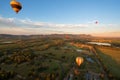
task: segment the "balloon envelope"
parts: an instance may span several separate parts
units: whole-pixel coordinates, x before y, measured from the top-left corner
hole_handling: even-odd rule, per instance
[[[21,3],[14,0],[12,0],[10,3],[11,6],[16,13],[18,13],[22,8],[21,4],[19,4]]]
[[[67,39],[69,39],[69,36],[67,35],[64,37]]]
[[[81,57],[76,57],[76,62],[79,67],[83,62],[83,58]]]
[[[98,21],[96,21],[95,24],[98,24]]]

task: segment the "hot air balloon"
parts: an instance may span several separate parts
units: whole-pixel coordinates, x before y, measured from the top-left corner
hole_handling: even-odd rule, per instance
[[[67,39],[71,38],[67,35],[64,37]]]
[[[95,24],[98,24],[98,21],[96,21]]]
[[[83,62],[85,60],[81,57],[76,57],[76,62],[79,67]]]
[[[12,0],[10,3],[11,6],[13,10],[17,13],[22,9],[22,7],[21,3],[15,0]]]

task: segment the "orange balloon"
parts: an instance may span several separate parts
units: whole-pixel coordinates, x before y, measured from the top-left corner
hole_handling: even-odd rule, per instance
[[[22,7],[21,3],[16,1],[17,0],[12,0],[10,3],[11,6],[16,13],[18,13],[22,8]]]
[[[76,62],[79,67],[83,62],[85,60],[81,57],[76,57]]]
[[[64,37],[67,39],[71,38],[67,35]]]

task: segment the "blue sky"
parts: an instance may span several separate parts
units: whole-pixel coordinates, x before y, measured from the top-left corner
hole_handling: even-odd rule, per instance
[[[0,2],[0,33],[4,33],[9,34],[7,33],[14,34],[42,34],[61,33],[80,34],[84,34],[101,35],[105,34],[103,35],[109,36],[110,34],[113,36],[120,36],[120,4],[120,0],[16,0],[20,2],[22,2],[21,3],[23,7],[21,11],[17,14],[13,11],[9,4],[10,2],[10,0],[2,0],[4,1]],[[98,21],[98,24],[95,24],[95,21]]]

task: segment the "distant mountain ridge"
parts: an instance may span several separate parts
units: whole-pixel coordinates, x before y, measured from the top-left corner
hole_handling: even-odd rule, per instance
[[[77,39],[81,38],[79,39],[84,39],[97,38],[108,38],[112,39],[113,38],[120,39],[120,37],[100,37],[94,36],[87,34],[46,34],[32,35],[20,35],[6,34],[0,34],[0,38],[7,38],[5,39],[14,38],[16,39],[21,38],[25,39],[30,38],[66,38]]]
[[[19,37],[24,38],[31,38],[35,37],[33,38],[38,37],[39,38],[50,37],[55,38],[53,37],[62,38],[67,38],[65,37],[72,38],[88,38],[93,37],[91,35],[81,34],[76,34],[78,35],[72,34],[49,34],[41,35],[43,34],[37,35],[19,35],[5,34],[0,34],[0,38],[21,38]]]

